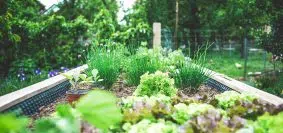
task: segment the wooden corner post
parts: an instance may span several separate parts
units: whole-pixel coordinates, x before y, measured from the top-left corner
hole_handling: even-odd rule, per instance
[[[157,49],[161,47],[161,23],[155,23],[157,22],[153,23],[153,49]]]

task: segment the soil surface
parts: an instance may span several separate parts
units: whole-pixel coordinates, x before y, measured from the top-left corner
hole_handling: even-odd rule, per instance
[[[193,89],[186,88],[182,90],[178,90],[180,91],[178,92],[180,97],[185,98],[192,98],[196,100],[201,100],[207,103],[209,103],[213,98],[214,100],[214,96],[221,93],[221,92],[216,89],[210,87],[206,85],[203,85],[199,87],[197,91],[195,90],[191,90]]]

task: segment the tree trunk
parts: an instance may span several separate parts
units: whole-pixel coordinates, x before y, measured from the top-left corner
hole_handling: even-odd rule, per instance
[[[175,25],[174,40],[174,49],[178,49],[178,30],[179,16],[179,0],[176,0],[176,12]]]
[[[191,38],[190,42],[192,42],[190,46],[191,52],[191,57],[195,57],[196,53],[197,52],[199,47],[200,47],[202,43],[200,35],[200,32],[198,31],[200,28],[200,21],[198,15],[198,7],[196,1],[197,0],[188,0],[188,1],[190,4],[189,10],[190,16],[190,20],[188,20],[188,29],[190,29],[190,40]]]

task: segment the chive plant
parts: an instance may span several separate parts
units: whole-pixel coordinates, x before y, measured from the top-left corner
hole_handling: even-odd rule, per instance
[[[204,64],[206,61],[206,52],[208,48],[209,47],[205,47],[205,49],[200,49],[196,52],[195,58],[188,62],[187,62],[178,69],[177,69],[173,75],[175,82],[176,86],[186,91],[192,90],[196,90],[204,83],[210,78],[208,77],[212,74],[207,70],[209,69],[204,68]],[[202,52],[200,52],[200,50],[204,51]]]
[[[156,71],[161,69],[163,66],[163,64],[159,56],[160,56],[158,52],[146,49],[147,48],[142,48],[138,50],[136,54],[129,57],[127,62],[125,66],[125,72],[127,83],[130,85],[135,85],[135,86],[139,85],[140,81],[140,77],[147,72],[152,73],[156,72]]]
[[[112,48],[113,49],[107,48],[94,48],[90,53],[88,56],[88,60],[87,62],[89,69],[90,70],[97,69],[99,73],[98,75],[104,80],[101,83],[102,85],[108,89],[110,89],[115,82],[116,82],[118,77],[120,73],[120,69],[123,57],[123,51],[122,49],[118,49]]]

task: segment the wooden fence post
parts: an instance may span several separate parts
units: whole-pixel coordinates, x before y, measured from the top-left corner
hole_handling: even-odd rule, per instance
[[[153,49],[157,49],[161,47],[161,23],[153,23]]]

